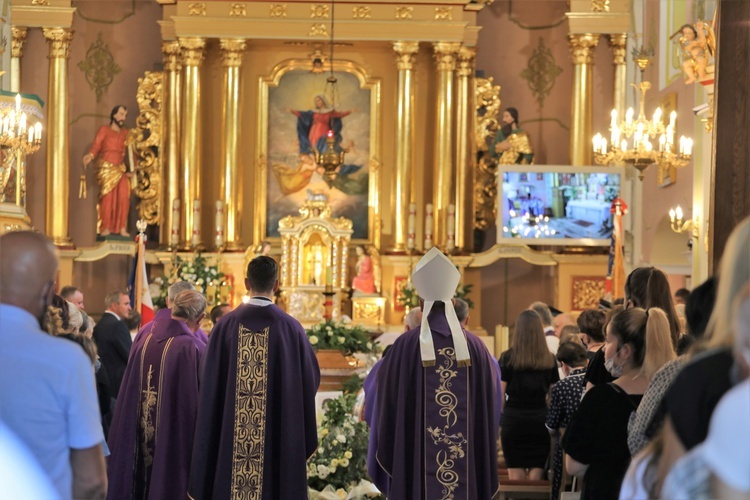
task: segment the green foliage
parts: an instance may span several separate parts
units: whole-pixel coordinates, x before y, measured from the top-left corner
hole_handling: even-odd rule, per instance
[[[363,386],[364,379],[360,375],[356,374],[345,380],[342,384],[342,389],[345,394],[354,394],[356,395]]]
[[[332,320],[326,320],[306,330],[309,339],[314,349],[318,350],[323,349],[329,349],[340,350],[344,352],[348,355],[360,352],[363,353],[375,353],[379,352],[379,346],[372,341],[368,332],[362,326],[350,326],[341,322],[336,322]]]
[[[398,303],[406,307],[414,308],[419,306],[419,298],[418,294],[411,284],[409,284],[403,288],[397,299]],[[474,308],[474,303],[469,296],[473,287],[473,284],[458,284],[454,297],[462,299],[468,304],[469,308]]]
[[[369,431],[366,423],[358,420],[352,413],[356,398],[356,394],[344,394],[336,399],[328,401],[326,413],[318,430],[318,437],[319,443],[317,451],[308,461],[307,467],[308,479],[308,485],[315,490],[322,491],[328,484],[337,489],[350,490],[363,479],[367,478],[366,461]]]

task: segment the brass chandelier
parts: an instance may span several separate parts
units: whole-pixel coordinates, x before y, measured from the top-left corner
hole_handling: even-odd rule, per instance
[[[597,164],[610,165],[626,164],[634,166],[639,171],[638,178],[643,181],[645,169],[654,164],[658,165],[660,169],[681,168],[688,164],[692,154],[693,140],[684,136],[680,137],[677,147],[675,145],[675,129],[677,112],[672,111],[669,117],[669,122],[665,127],[661,108],[656,109],[651,120],[647,119],[645,112],[645,94],[652,87],[649,82],[644,81],[639,84],[630,84],[641,91],[640,100],[640,111],[637,119],[633,119],[633,108],[628,109],[624,120],[618,124],[616,108],[611,111],[610,140],[598,133],[593,137],[594,158]]]

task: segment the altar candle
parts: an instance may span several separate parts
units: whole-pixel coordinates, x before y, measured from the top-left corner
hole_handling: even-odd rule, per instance
[[[215,230],[215,247],[220,248],[224,243],[224,204],[222,200],[217,200],[216,203]]]
[[[433,204],[427,204],[425,211],[425,228],[424,251],[429,250],[433,245],[432,237],[433,233]]]
[[[326,266],[326,270],[325,283],[326,286],[332,286],[333,284],[333,271],[332,266],[328,265],[330,266]]]
[[[446,249],[450,251],[455,248],[455,204],[449,204],[447,209],[446,226]]]
[[[415,246],[415,239],[416,217],[416,204],[412,203],[409,206],[407,225],[407,250],[414,250]]]
[[[192,244],[194,247],[199,245],[201,240],[200,223],[200,214],[201,208],[199,199],[195,199],[193,202],[193,223]]]
[[[172,221],[170,235],[170,245],[174,247],[178,245],[179,241],[180,219],[180,199],[174,199],[172,203]]]

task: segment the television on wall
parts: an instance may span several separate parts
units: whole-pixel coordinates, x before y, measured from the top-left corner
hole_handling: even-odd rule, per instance
[[[500,165],[498,169],[498,192],[497,241],[504,244],[601,246],[609,246],[613,227],[611,208],[613,200],[617,197],[628,199],[621,191],[624,178],[624,169],[616,167],[591,166],[575,167],[570,166]]]

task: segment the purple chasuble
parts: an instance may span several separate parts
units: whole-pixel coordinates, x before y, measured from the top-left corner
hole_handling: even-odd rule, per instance
[[[378,437],[377,426],[377,374],[382,364],[382,358],[373,366],[364,381],[363,386],[365,393],[364,419],[370,428],[368,450],[367,458],[366,462],[368,475],[377,488],[386,496],[388,496],[389,486],[389,476],[377,461],[376,454]]]
[[[399,337],[383,361],[377,375],[377,460],[391,478],[389,495],[390,499],[492,499],[498,494],[496,445],[502,397],[499,367],[481,340],[470,332],[465,332],[472,366],[458,368],[450,331],[444,312],[441,308],[431,312],[429,318],[436,355],[435,366],[422,367],[419,338],[420,328],[412,330]]]
[[[211,334],[202,372],[198,416],[188,494],[192,499],[307,499],[306,461],[317,449],[315,397],[320,382],[320,372],[315,354],[304,330],[298,322],[269,301],[267,306],[258,305],[262,299],[254,299],[248,304],[243,304],[223,317],[215,326]]]
[[[108,464],[109,485],[107,499],[145,499],[186,498],[190,463],[198,402],[198,371],[206,345],[193,334],[184,322],[172,319],[169,311],[165,310],[166,314],[159,312],[132,350],[117,403],[108,442],[111,452]]]

